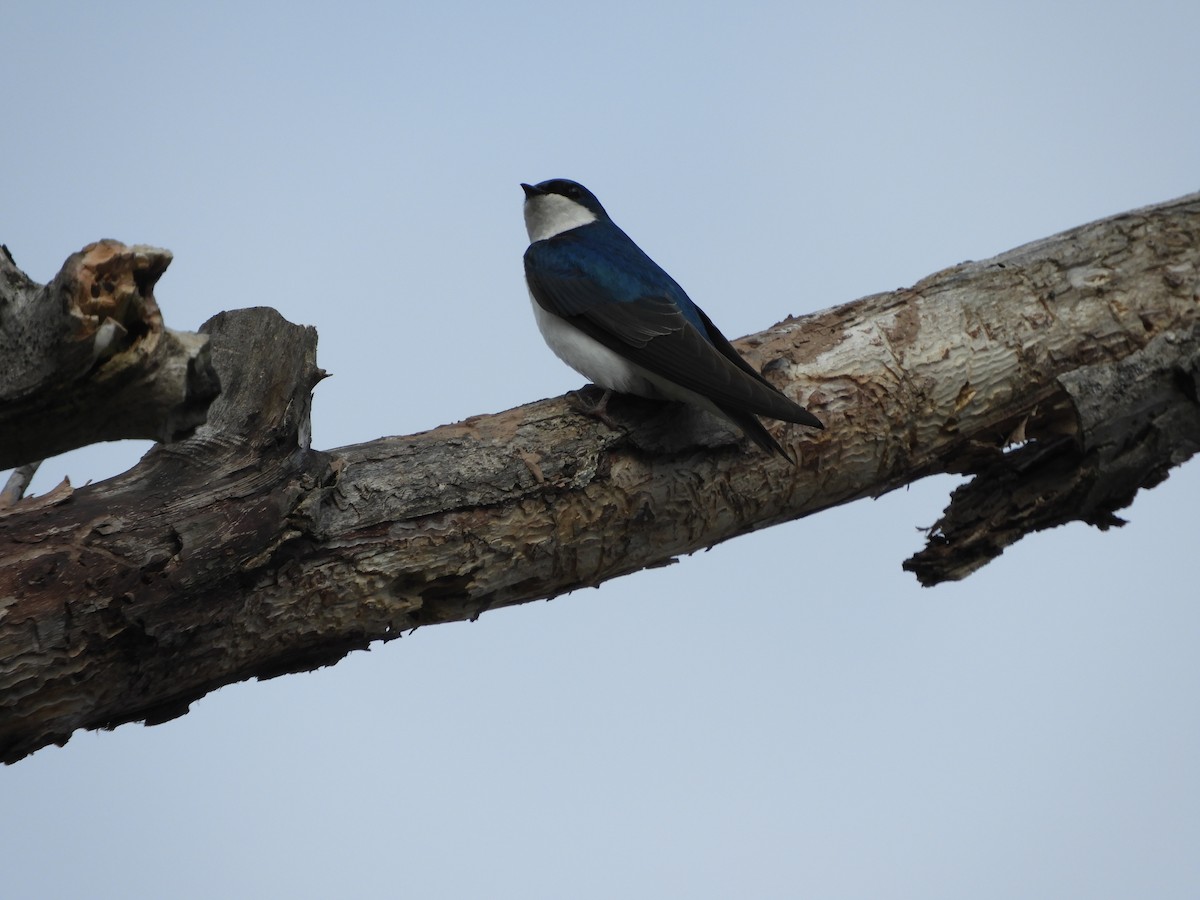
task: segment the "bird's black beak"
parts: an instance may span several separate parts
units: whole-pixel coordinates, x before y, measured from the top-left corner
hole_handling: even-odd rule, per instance
[[[521,182],[521,186],[525,194],[527,199],[543,195],[547,192],[535,186]]]

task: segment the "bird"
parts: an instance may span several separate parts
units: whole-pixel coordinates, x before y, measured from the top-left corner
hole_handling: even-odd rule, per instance
[[[645,253],[610,217],[595,195],[576,181],[557,178],[534,184],[520,183],[525,195],[524,218],[530,243],[524,254],[524,268],[536,322],[548,346],[562,360],[605,391],[595,410],[602,415],[611,392],[682,402],[708,411],[732,423],[765,451],[796,462],[756,417],[762,416],[820,429],[824,427],[817,417],[787,397],[751,366],[677,282]]]

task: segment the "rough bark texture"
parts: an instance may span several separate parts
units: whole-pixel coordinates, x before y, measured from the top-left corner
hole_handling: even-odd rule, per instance
[[[59,274],[44,287],[31,282],[15,265],[6,248],[0,248],[0,471],[100,441],[135,438],[171,441],[187,436],[203,421],[209,404],[219,389],[203,336],[166,329],[153,295],[153,287],[172,259],[166,250],[105,240],[90,245],[68,259]]]
[[[913,286],[786,322],[740,343],[750,359],[827,423],[824,433],[777,425],[772,430],[801,460],[797,467],[742,445],[716,422],[682,408],[617,397],[609,407],[623,431],[580,416],[561,397],[413,435],[320,452],[307,448],[309,391],[322,374],[315,366],[315,334],[262,309],[222,314],[206,325],[223,391],[193,438],[152,450],[135,469],[109,482],[23,501],[0,515],[0,755],[9,762],[81,728],[109,727],[130,720],[163,721],[222,683],[329,665],[349,651],[415,628],[596,584],[751,531],[946,471],[978,474],[957,492],[925,551],[906,564],[926,583],[963,576],[1030,531],[1075,519],[1110,526],[1114,511],[1200,447],[1200,194],[1073,230],[989,260],[946,269]],[[270,370],[255,368],[269,348]]]

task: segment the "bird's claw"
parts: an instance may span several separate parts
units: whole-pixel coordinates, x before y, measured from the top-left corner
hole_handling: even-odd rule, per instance
[[[613,430],[619,431],[625,428],[617,422],[608,414],[607,407],[613,392],[608,389],[602,389],[594,385],[590,385],[577,391],[568,392],[567,396],[568,402],[572,409],[585,416],[599,420]],[[600,397],[596,400],[588,399],[585,395],[589,390],[593,391],[600,390]]]

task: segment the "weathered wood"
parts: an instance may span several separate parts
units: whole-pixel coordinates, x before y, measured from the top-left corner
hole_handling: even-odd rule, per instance
[[[11,472],[3,489],[0,489],[0,508],[8,507],[21,499],[41,464],[41,461],[35,461],[19,466]]]
[[[474,617],[487,610],[558,594],[651,566],[731,537],[946,471],[980,473],[955,499],[927,554],[910,564],[927,583],[966,574],[1026,532],[1072,518],[1111,525],[1113,511],[1200,447],[1197,390],[1200,326],[1200,194],[1082,227],[986,261],[955,266],[906,289],[794,319],[740,342],[750,359],[827,423],[823,433],[773,424],[773,432],[800,457],[798,468],[741,445],[719,423],[681,408],[616,397],[608,410],[626,427],[620,431],[574,413],[566,399],[547,400],[423,433],[319,452],[307,448],[308,392],[321,375],[315,366],[315,334],[262,309],[223,314],[206,326],[224,391],[193,438],[153,450],[134,470],[108,482],[23,501],[0,517],[0,758],[12,761],[47,743],[65,741],[74,730],[170,718],[217,685],[331,664],[349,651],[419,626]]]
[[[35,284],[16,267],[5,247],[0,253],[0,471],[100,441],[137,438],[171,441],[189,435],[205,418],[207,407],[219,391],[203,336],[166,329],[153,294],[154,285],[172,260],[169,251],[105,240],[90,245],[68,258],[59,274],[45,286]]]
[[[1078,520],[1104,529],[1125,524],[1113,512],[1130,504],[1139,489],[1156,485],[1168,477],[1168,470],[1200,450],[1200,415],[1196,415],[1200,381],[1200,325],[1193,323],[1190,330],[1160,332],[1143,348],[1114,363],[1101,363],[1062,373],[1058,379],[1077,421],[1074,436],[1025,443],[1005,453],[990,452],[976,462],[976,477],[953,492],[951,504],[931,531],[926,547],[903,564],[925,585],[963,578],[1003,552],[1004,548],[1027,534]]]

